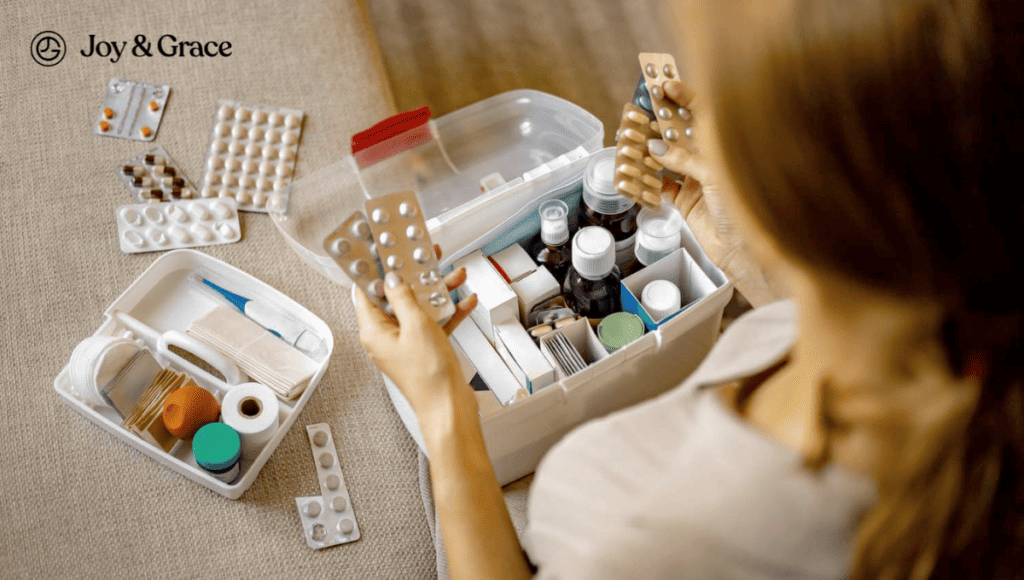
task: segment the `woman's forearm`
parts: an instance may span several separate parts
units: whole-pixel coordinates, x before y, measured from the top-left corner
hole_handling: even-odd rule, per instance
[[[511,521],[503,496],[487,454],[479,422],[474,395],[466,384],[449,384],[441,388],[450,389],[437,409],[420,419],[430,461],[431,478],[436,508],[448,557],[450,572],[453,579],[525,579],[532,575]]]

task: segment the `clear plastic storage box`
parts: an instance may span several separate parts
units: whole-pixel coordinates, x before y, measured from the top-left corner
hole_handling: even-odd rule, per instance
[[[321,249],[324,237],[369,197],[411,188],[418,192],[432,238],[444,251],[443,267],[478,249],[488,256],[539,232],[538,205],[548,199],[561,198],[573,209],[579,205],[583,172],[591,155],[603,148],[604,129],[599,120],[584,109],[557,97],[533,90],[518,90],[500,94],[431,121],[426,135],[414,146],[368,168],[351,155],[293,184],[288,212],[271,215],[285,240],[312,268],[345,287],[352,282]],[[503,407],[481,414],[481,424],[490,457],[500,483],[506,484],[532,472],[545,452],[569,430],[585,421],[637,403],[676,386],[692,372],[717,340],[723,309],[732,296],[732,285],[707,257],[690,231],[684,227],[681,246],[709,281],[683,310],[649,333],[611,354],[596,352],[595,361],[584,370]],[[414,413],[396,386],[385,376],[387,390],[406,427],[423,450],[425,446]]]

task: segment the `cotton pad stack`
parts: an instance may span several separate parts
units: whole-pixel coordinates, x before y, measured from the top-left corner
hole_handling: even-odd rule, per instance
[[[207,344],[237,364],[252,379],[269,387],[280,397],[287,400],[296,397],[304,391],[317,369],[317,364],[308,357],[235,310],[225,306],[218,306],[207,314],[193,322],[187,330],[187,334]]]

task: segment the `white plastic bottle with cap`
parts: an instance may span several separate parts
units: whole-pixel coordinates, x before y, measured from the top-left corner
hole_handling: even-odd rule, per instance
[[[641,304],[650,315],[654,322],[658,322],[680,310],[681,306],[681,291],[675,284],[667,280],[654,280],[645,286],[641,294]]]
[[[577,313],[588,318],[599,319],[621,310],[621,293],[620,272],[615,263],[615,245],[613,236],[608,230],[595,226],[589,226],[580,229],[573,238],[572,251],[572,264],[563,284],[563,295],[569,307]]]
[[[541,220],[541,240],[545,246],[534,258],[537,263],[546,266],[559,283],[564,281],[571,263],[571,252],[568,222],[568,207],[566,203],[560,200],[555,199],[543,202],[537,210]]]
[[[637,259],[633,272],[651,264],[658,260],[671,254],[681,247],[681,229],[684,223],[682,215],[676,207],[670,203],[663,202],[658,209],[645,208],[640,211],[637,220],[639,230],[637,235],[634,253]],[[633,271],[624,271],[624,276],[630,275]]]
[[[583,202],[580,206],[578,219],[580,227],[597,226],[604,228],[611,233],[615,241],[616,263],[621,272],[631,271],[636,260],[633,250],[638,228],[637,217],[641,208],[634,200],[617,193],[614,182],[616,147],[608,147],[594,154],[588,163],[583,180]]]

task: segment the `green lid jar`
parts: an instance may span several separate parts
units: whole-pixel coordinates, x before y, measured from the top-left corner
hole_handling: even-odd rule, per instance
[[[643,320],[637,315],[626,312],[618,312],[603,318],[598,325],[596,334],[599,340],[608,352],[612,353],[633,341],[637,340],[644,334],[645,328]]]
[[[239,434],[232,427],[220,422],[213,422],[205,425],[197,431],[192,441],[193,455],[198,465],[218,479],[226,483],[233,483],[240,473],[241,442]]]

